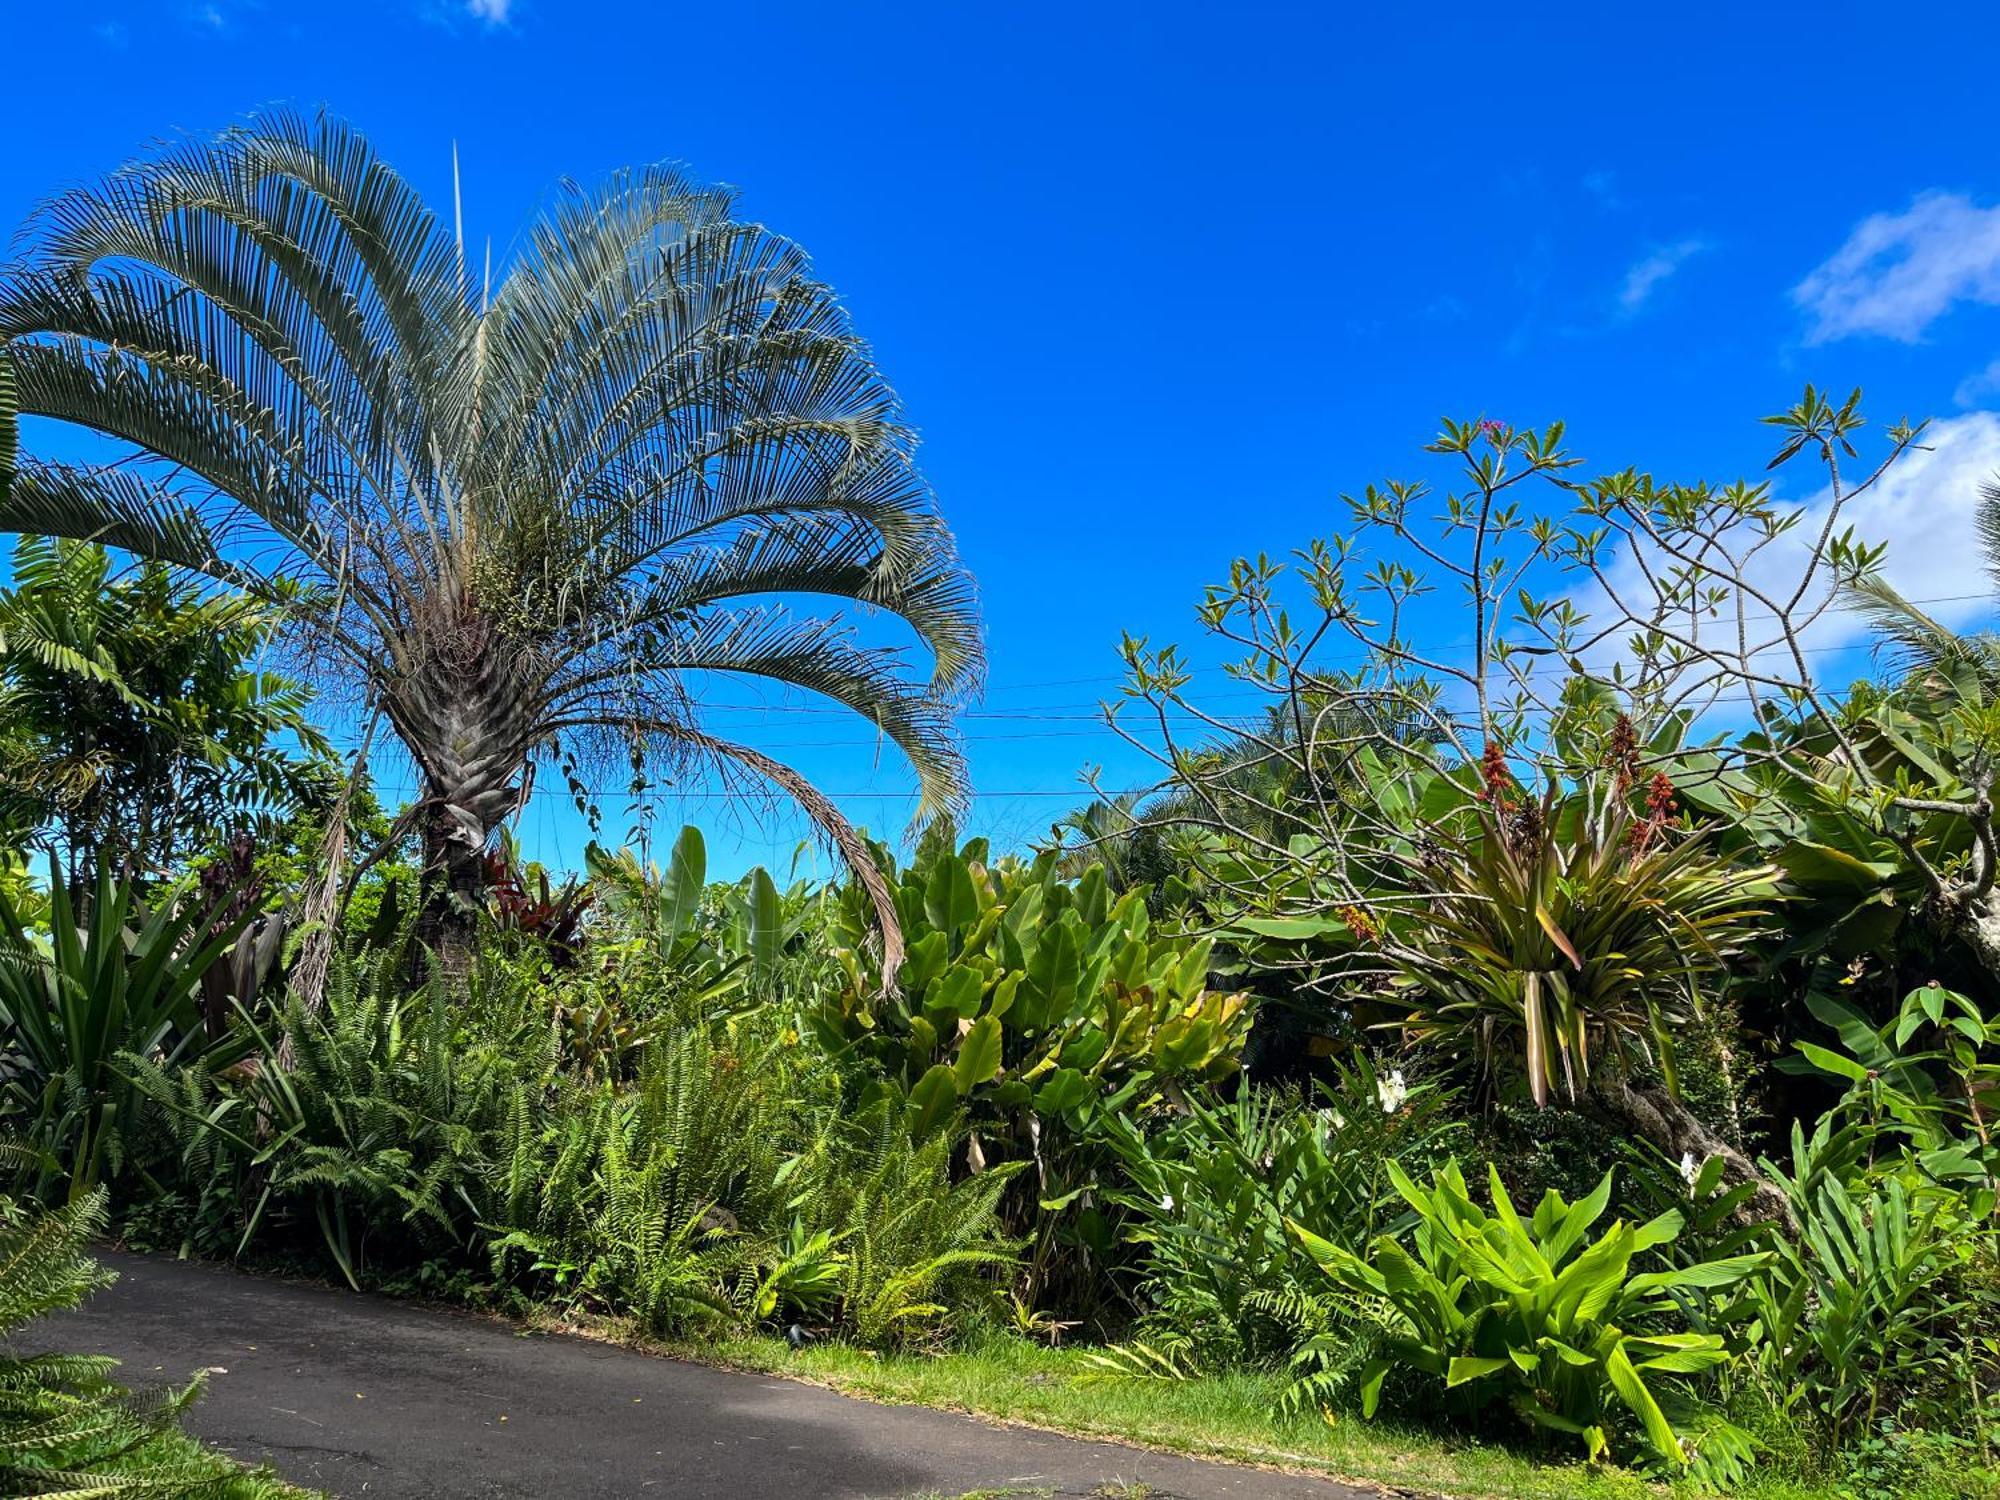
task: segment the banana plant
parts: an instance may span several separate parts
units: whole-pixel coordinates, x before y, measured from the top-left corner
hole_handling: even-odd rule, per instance
[[[1682,1216],[1672,1211],[1638,1226],[1618,1219],[1593,1239],[1590,1233],[1611,1202],[1612,1173],[1588,1196],[1572,1203],[1551,1189],[1528,1220],[1517,1211],[1496,1170],[1489,1166],[1490,1213],[1473,1203],[1456,1161],[1447,1164],[1422,1188],[1392,1161],[1388,1175],[1418,1219],[1409,1237],[1377,1236],[1364,1256],[1322,1239],[1294,1221],[1291,1231],[1324,1273],[1344,1290],[1392,1309],[1393,1329],[1362,1377],[1363,1415],[1374,1416],[1388,1372],[1399,1365],[1440,1380],[1475,1406],[1503,1399],[1533,1426],[1577,1436],[1593,1462],[1631,1446],[1667,1470],[1684,1470],[1697,1454],[1676,1427],[1656,1385],[1712,1369],[1729,1358],[1721,1335],[1677,1330],[1676,1290],[1733,1288],[1770,1265],[1771,1253],[1746,1253],[1675,1266],[1656,1254],[1681,1232]],[[1629,1444],[1622,1424],[1635,1418],[1641,1437]]]

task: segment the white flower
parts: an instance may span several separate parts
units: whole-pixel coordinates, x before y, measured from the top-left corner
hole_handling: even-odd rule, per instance
[[[1679,1167],[1680,1174],[1691,1188],[1695,1183],[1700,1172],[1700,1166],[1691,1152],[1684,1152]]]
[[[1394,1115],[1406,1102],[1409,1092],[1403,1072],[1397,1068],[1385,1079],[1377,1079],[1378,1096],[1385,1114]]]
[[[1162,1195],[1160,1202],[1161,1208],[1165,1211],[1172,1211],[1175,1206],[1175,1200],[1170,1192]]]

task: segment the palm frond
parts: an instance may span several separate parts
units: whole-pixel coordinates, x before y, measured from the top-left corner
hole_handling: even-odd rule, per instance
[[[879,725],[914,764],[927,813],[950,809],[964,794],[950,711],[979,685],[984,659],[973,588],[920,471],[896,395],[799,246],[735,215],[733,197],[669,165],[622,172],[591,188],[566,184],[489,300],[472,296],[459,248],[419,197],[353,129],[332,118],[273,112],[210,138],[185,138],[46,205],[25,230],[23,259],[0,284],[0,345],[13,353],[22,411],[95,428],[168,477],[157,486],[125,470],[33,466],[0,504],[0,525],[109,543],[287,600],[304,626],[342,646],[326,663],[378,702],[425,774],[426,848],[460,873],[516,801],[525,764],[569,723],[690,719],[689,673],[749,672],[823,693]],[[841,606],[900,617],[930,660],[922,673],[892,649],[854,644]],[[758,598],[824,601],[818,620],[785,618]]]

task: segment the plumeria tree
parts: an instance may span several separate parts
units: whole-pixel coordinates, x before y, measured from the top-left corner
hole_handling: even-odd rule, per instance
[[[1978,947],[1977,911],[1993,890],[1981,754],[1991,707],[1953,688],[1922,744],[1896,730],[1915,710],[1907,692],[1839,694],[1812,670],[1821,630],[1879,584],[1883,549],[1851,532],[1853,506],[1921,439],[1920,427],[1896,425],[1857,477],[1860,406],[1811,391],[1773,422],[1781,436],[1774,467],[1816,461],[1826,485],[1810,504],[1778,500],[1768,479],[1720,486],[1663,482],[1634,469],[1586,478],[1560,427],[1520,429],[1492,420],[1448,422],[1427,450],[1452,472],[1448,489],[1396,480],[1344,497],[1350,525],[1288,559],[1240,558],[1199,607],[1203,629],[1225,648],[1234,710],[1219,708],[1180,648],[1127,640],[1128,688],[1109,720],[1161,769],[1161,794],[1126,808],[1116,836],[1174,840],[1188,873],[1173,885],[1192,915],[1341,1017],[1398,1027],[1544,1102],[1561,1093],[1611,1110],[1676,1153],[1727,1154],[1745,1176],[1750,1165],[1677,1100],[1673,1048],[1716,996],[1792,880],[1817,814],[1835,808],[1880,833],[1926,881],[1931,911]]]

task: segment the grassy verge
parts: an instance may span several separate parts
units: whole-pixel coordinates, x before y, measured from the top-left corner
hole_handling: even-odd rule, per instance
[[[811,1381],[851,1395],[890,1404],[917,1404],[1154,1449],[1313,1473],[1427,1495],[1508,1500],[1681,1500],[1699,1492],[1648,1483],[1631,1474],[1547,1459],[1470,1439],[1353,1418],[1277,1420],[1271,1412],[1284,1380],[1273,1374],[1238,1372],[1181,1381],[1079,1379],[1096,1373],[1080,1355],[998,1335],[966,1349],[938,1355],[880,1355],[833,1342],[796,1350],[772,1337],[736,1337],[713,1342],[656,1344],[610,1324],[580,1330],[565,1322],[564,1329],[608,1337],[694,1361]],[[1749,1500],[1831,1500],[1836,1491],[1763,1476],[1736,1494]]]

